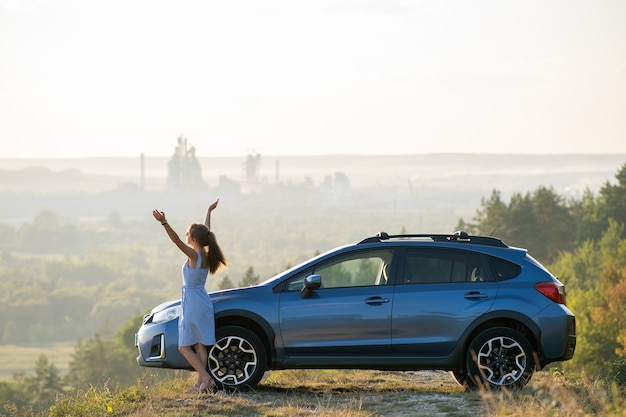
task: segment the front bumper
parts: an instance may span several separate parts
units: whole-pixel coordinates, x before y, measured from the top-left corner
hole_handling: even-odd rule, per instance
[[[166,322],[158,323],[153,323],[148,321],[141,326],[135,336],[135,345],[138,349],[139,354],[137,358],[138,365],[148,367],[154,367],[178,369],[192,369],[186,359],[182,356],[178,350],[178,319],[174,319]]]

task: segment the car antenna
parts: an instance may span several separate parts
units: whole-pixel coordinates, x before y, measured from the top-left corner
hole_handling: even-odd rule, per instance
[[[489,236],[492,237],[493,236],[497,229],[495,227]]]

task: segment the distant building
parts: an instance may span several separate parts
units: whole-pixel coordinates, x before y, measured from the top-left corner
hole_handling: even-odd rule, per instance
[[[245,180],[253,182],[259,181],[259,175],[261,163],[261,155],[257,153],[255,154],[249,154],[244,164],[245,176]]]
[[[206,188],[206,184],[203,180],[201,167],[195,155],[195,147],[189,144],[186,138],[180,135],[177,139],[178,143],[175,149],[174,154],[168,163],[168,168],[167,185],[169,189],[178,190],[182,190]]]

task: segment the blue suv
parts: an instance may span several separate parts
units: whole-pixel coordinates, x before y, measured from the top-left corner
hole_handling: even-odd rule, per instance
[[[219,386],[227,389],[252,387],[259,383],[266,370],[307,369],[448,370],[461,385],[496,387],[523,387],[534,373],[550,363],[572,359],[576,343],[575,316],[566,306],[564,286],[524,249],[506,246],[500,239],[458,232],[450,235],[432,234],[392,235],[382,232],[375,236],[326,252],[254,286],[209,293],[214,303],[217,343],[209,348],[208,370]],[[145,317],[136,337],[139,366],[192,369],[176,348],[180,299],[158,305]]]

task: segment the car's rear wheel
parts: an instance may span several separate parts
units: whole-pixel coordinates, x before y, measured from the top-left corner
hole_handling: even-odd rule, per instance
[[[266,368],[267,356],[264,344],[256,334],[245,328],[237,326],[227,326],[216,330],[216,343],[209,349],[208,370],[220,388],[227,389],[245,389],[255,386],[262,378]]]
[[[519,332],[510,328],[499,327],[486,330],[477,335],[472,341],[468,349],[466,362],[469,379],[476,385],[496,389],[505,387],[520,388],[526,385],[530,380],[534,372],[535,364],[532,346],[526,337]]]

